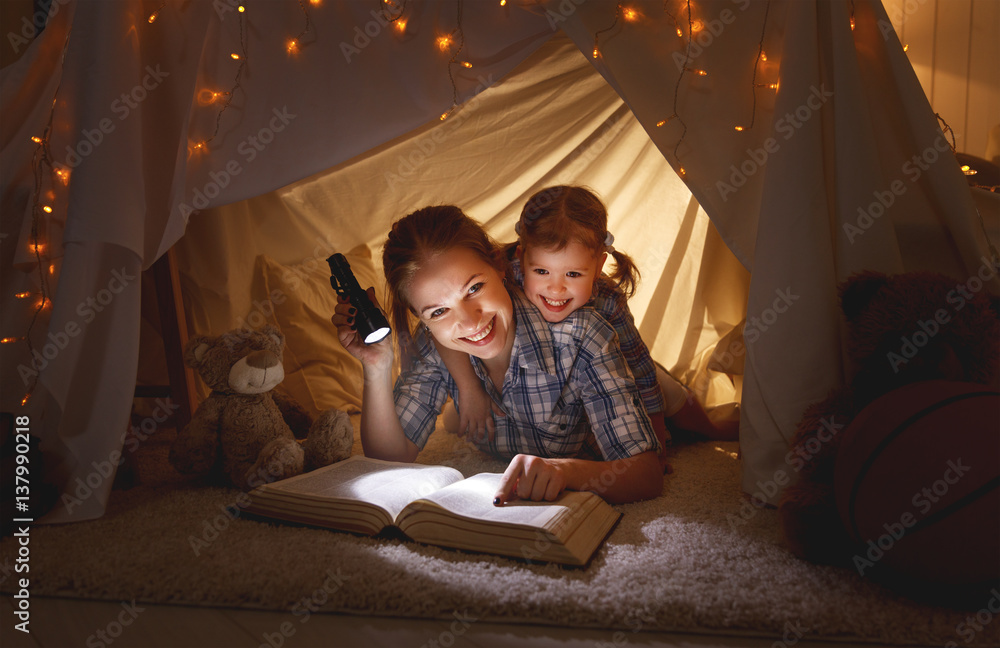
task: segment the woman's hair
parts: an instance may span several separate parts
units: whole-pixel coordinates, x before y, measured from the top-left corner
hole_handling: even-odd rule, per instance
[[[501,278],[505,276],[504,263],[497,244],[476,221],[464,214],[460,208],[450,205],[424,207],[394,222],[384,247],[382,258],[384,273],[386,278],[390,317],[395,330],[401,364],[404,369],[410,368],[416,355],[412,339],[411,316],[415,316],[406,295],[414,276],[428,260],[441,253],[456,247],[470,250],[497,270]]]
[[[526,203],[519,218],[518,228],[519,242],[522,247],[535,246],[547,249],[560,250],[575,240],[598,255],[607,251],[607,210],[598,197],[586,187],[561,185],[545,188],[535,193]],[[628,298],[634,294],[639,278],[638,268],[629,256],[613,249],[610,253],[615,262],[615,269],[608,275],[621,289]]]

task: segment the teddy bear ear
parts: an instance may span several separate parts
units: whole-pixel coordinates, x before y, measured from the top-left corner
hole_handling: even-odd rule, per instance
[[[184,360],[185,364],[192,368],[197,368],[200,364],[205,354],[210,348],[212,339],[209,336],[199,335],[190,339],[185,347]]]
[[[285,342],[285,337],[279,329],[273,325],[268,324],[260,329],[260,333],[266,335],[272,339],[279,347],[283,347]]]
[[[850,276],[840,287],[840,297],[841,307],[848,321],[852,321],[864,310],[881,288],[887,284],[889,279],[886,274],[872,271],[867,271]]]

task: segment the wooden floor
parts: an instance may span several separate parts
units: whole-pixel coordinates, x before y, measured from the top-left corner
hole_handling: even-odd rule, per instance
[[[14,629],[16,600],[6,594],[0,598],[0,644],[5,648],[55,648],[198,647],[293,648],[320,646],[379,648],[465,647],[486,648],[517,646],[521,648],[619,648],[623,646],[645,646],[659,648],[747,647],[752,648],[790,647],[815,648],[845,645],[799,640],[793,627],[786,636],[765,638],[637,632],[622,630],[557,628],[542,626],[488,623],[471,620],[423,620],[326,614],[296,617],[289,613],[216,608],[138,605],[99,601],[34,597],[30,599],[30,635]]]

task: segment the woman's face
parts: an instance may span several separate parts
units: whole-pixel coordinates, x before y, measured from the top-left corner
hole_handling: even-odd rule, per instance
[[[498,357],[505,351],[509,352],[513,336],[513,309],[511,299],[497,270],[469,249],[457,247],[441,253],[427,261],[414,276],[406,293],[409,303],[422,323],[427,326],[438,344],[486,360]]]

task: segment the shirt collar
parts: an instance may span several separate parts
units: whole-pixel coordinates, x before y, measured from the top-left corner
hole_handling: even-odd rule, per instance
[[[535,306],[531,304],[520,289],[515,287],[510,290],[514,310],[515,328],[515,339],[512,351],[512,364],[516,361],[521,367],[537,366],[550,375],[556,375],[556,364],[554,354],[555,345],[552,330]]]

